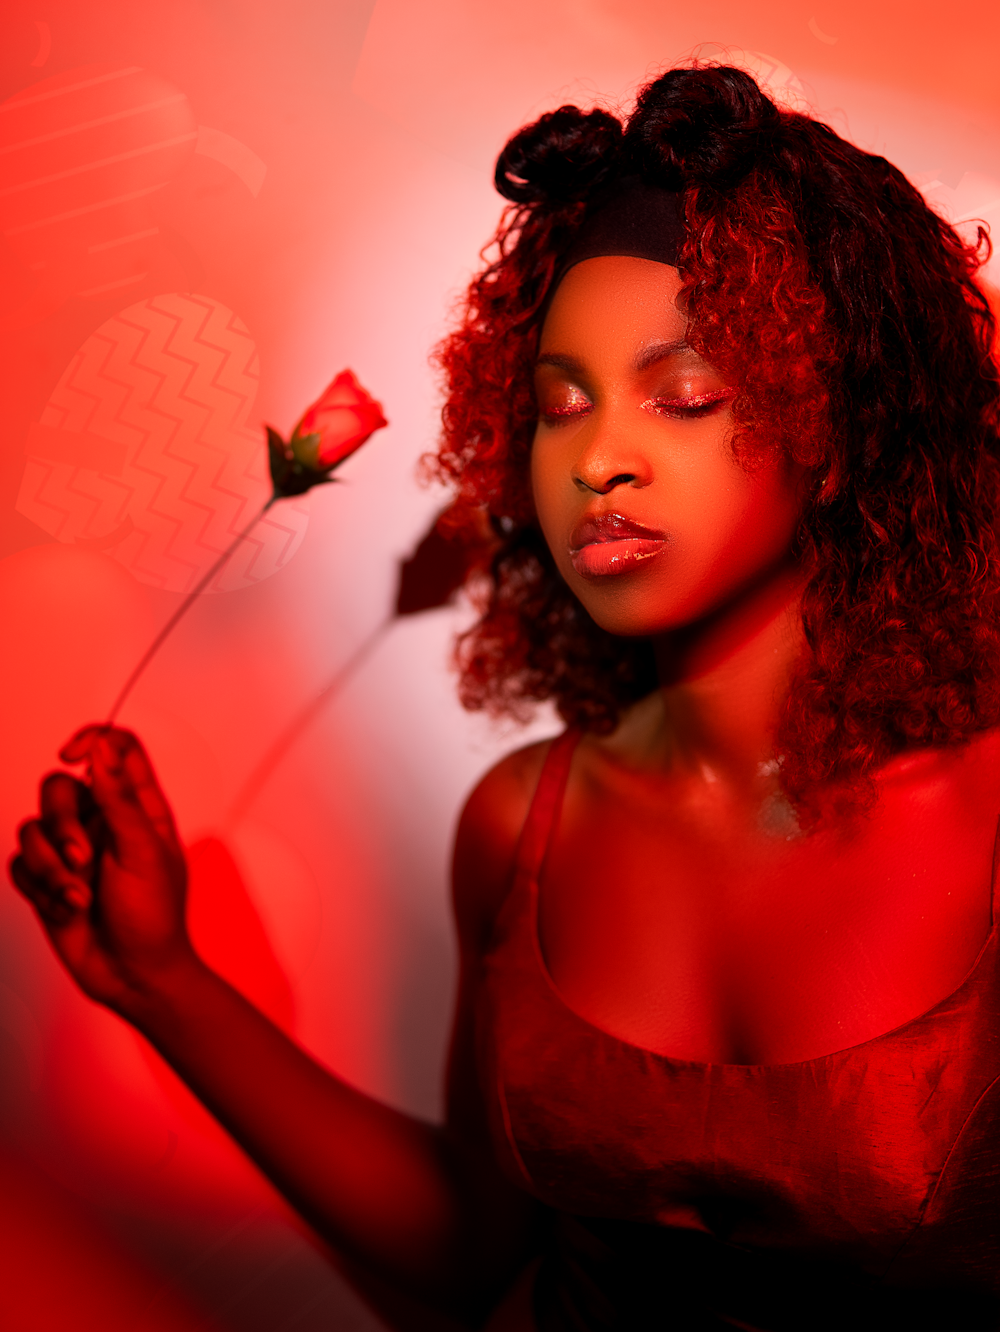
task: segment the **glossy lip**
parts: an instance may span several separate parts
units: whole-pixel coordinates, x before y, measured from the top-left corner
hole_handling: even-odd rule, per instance
[[[667,544],[666,533],[645,526],[620,514],[613,512],[588,516],[579,523],[572,533],[569,555],[575,571],[583,577],[604,577],[629,572],[640,563],[660,554]]]

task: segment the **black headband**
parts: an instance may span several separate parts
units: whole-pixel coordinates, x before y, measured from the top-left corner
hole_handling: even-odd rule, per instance
[[[637,177],[627,177],[620,180],[594,202],[557,271],[549,292],[549,299],[570,267],[590,258],[612,256],[636,257],[676,266],[686,236],[679,193],[645,183]]]

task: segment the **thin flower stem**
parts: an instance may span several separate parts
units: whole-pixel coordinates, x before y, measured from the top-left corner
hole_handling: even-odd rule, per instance
[[[278,497],[273,494],[258,512],[210,567],[156,636],[124,684],[109,712],[105,725],[113,725],[122,707],[146,669],[175,627],[243,541],[247,537]]]

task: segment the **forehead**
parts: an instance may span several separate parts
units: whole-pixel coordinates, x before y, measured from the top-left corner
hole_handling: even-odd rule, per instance
[[[682,338],[687,322],[675,302],[683,284],[677,268],[651,260],[622,256],[603,256],[582,261],[568,271],[556,291],[542,329],[539,352],[610,352],[619,348],[630,353],[649,340]]]

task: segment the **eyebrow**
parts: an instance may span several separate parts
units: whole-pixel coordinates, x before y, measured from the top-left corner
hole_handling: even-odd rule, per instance
[[[637,371],[643,371],[676,353],[693,350],[685,340],[682,339],[670,342],[656,342],[640,351],[633,361],[633,368]],[[535,362],[536,367],[547,365],[575,374],[582,374],[586,367],[575,357],[560,353],[542,353]]]
[[[638,371],[645,370],[676,353],[692,350],[686,340],[680,339],[670,342],[656,342],[642,350],[634,360],[634,368]]]

